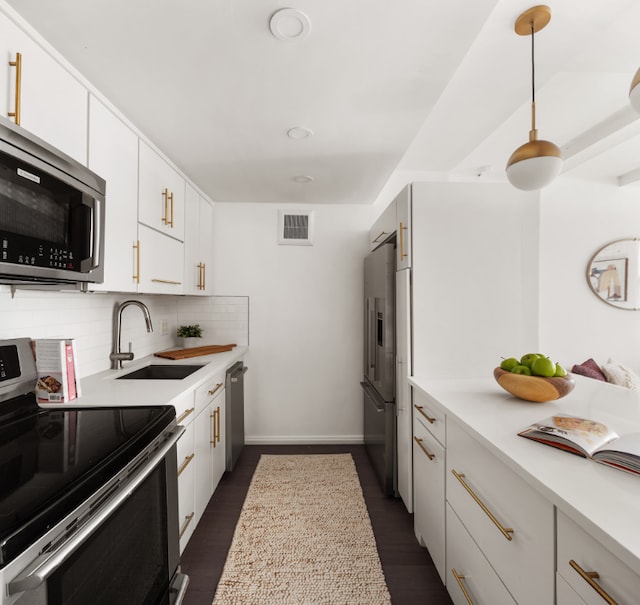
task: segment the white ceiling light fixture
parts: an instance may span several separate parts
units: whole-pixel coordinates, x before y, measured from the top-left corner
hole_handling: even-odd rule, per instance
[[[640,69],[638,69],[635,74],[630,87],[629,98],[630,102],[632,106],[636,112],[640,113]]]
[[[300,127],[299,126],[290,128],[287,132],[287,136],[292,139],[299,140],[311,137],[314,134],[312,130],[305,127]]]
[[[551,18],[551,9],[545,5],[539,5],[529,9],[519,16],[515,24],[515,32],[519,35],[531,35],[531,69],[532,91],[531,114],[531,129],[529,135],[529,141],[515,150],[507,162],[506,171],[508,179],[512,185],[521,190],[536,190],[546,186],[556,178],[562,167],[562,156],[559,148],[552,142],[538,139],[535,118],[535,81],[534,34],[544,28],[549,22]]]
[[[269,26],[271,32],[277,39],[287,41],[300,40],[306,37],[309,33],[311,29],[311,24],[310,20],[306,14],[299,10],[291,8],[284,8],[275,12],[270,19]]]

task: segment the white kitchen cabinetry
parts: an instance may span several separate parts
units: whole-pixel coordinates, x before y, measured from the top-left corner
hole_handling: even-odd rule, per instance
[[[369,238],[370,250],[374,249],[394,234],[396,227],[396,215],[395,204],[393,201],[383,212],[374,223],[369,232]]]
[[[181,241],[184,239],[185,201],[185,180],[157,153],[146,143],[140,139],[139,156],[139,177],[138,218],[139,222]]]
[[[446,497],[448,503],[516,602],[520,605],[539,605],[543,603],[554,603],[554,542],[555,534],[553,505],[492,454],[468,433],[447,417],[447,471]],[[447,568],[458,568],[459,564],[447,550]],[[448,545],[452,542],[447,538]]]
[[[182,242],[166,236],[148,227],[138,223],[138,241],[134,250],[134,269],[139,293],[176,294],[183,294],[184,256],[184,246]]]
[[[211,237],[213,226],[213,206],[201,196],[188,182],[186,186],[185,236],[184,293],[194,295],[212,295],[212,286],[211,271],[213,266],[212,259],[213,246]]]
[[[638,603],[640,592],[640,577],[581,527],[559,510],[557,516],[557,566],[558,574],[581,599],[586,605],[601,605],[605,603],[616,603],[620,605],[632,605]],[[572,603],[569,597],[562,601],[559,597],[556,605],[566,605]]]
[[[225,441],[224,437],[225,423],[225,401],[224,374],[220,374],[213,377],[196,390],[195,397],[196,416],[195,421],[195,474],[195,519],[197,523],[200,519],[213,493],[225,470]]]
[[[413,441],[414,531],[419,542],[428,549],[432,560],[443,582],[446,582],[445,551],[445,482],[446,470],[445,447],[445,416],[439,408],[417,389],[413,389],[414,406]]]
[[[137,287],[132,266],[132,257],[138,237],[137,219],[138,171],[138,136],[108,109],[94,96],[90,94],[89,119],[89,148],[88,167],[107,181],[105,208],[105,272],[104,283],[90,285],[90,290],[103,291],[136,292]]]
[[[87,89],[48,52],[5,15],[0,12],[0,55],[5,59],[0,77],[0,114],[19,124],[24,128],[83,164],[87,162]]]

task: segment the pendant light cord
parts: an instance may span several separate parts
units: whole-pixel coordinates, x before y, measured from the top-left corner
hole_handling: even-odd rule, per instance
[[[535,31],[535,25],[533,19],[531,22],[531,73],[532,95],[531,118],[531,127],[530,140],[534,140],[537,136],[536,127],[535,104],[535,47],[534,43]]]

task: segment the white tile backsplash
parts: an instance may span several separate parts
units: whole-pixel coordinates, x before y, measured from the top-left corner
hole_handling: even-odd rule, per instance
[[[80,375],[90,375],[110,368],[109,354],[112,346],[112,325],[115,306],[129,299],[141,300],[149,308],[154,329],[153,333],[147,333],[142,313],[134,306],[127,307],[122,314],[121,348],[127,351],[129,341],[137,358],[182,345],[175,334],[179,323],[200,323],[204,330],[203,344],[231,344],[246,345],[249,341],[248,313],[249,309],[249,297],[185,297],[175,296],[18,290],[12,295],[9,286],[0,286],[0,339],[25,337],[34,338],[75,338],[77,342]],[[163,321],[167,326],[167,334],[162,334]]]

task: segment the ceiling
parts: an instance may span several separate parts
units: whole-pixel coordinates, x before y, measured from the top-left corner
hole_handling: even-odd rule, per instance
[[[305,0],[135,0],[6,0],[213,200],[235,202],[374,203],[394,170],[411,171],[438,178],[504,180],[504,165],[513,150],[528,140],[531,95],[530,38],[514,34],[515,18],[534,3],[515,0],[343,0],[334,3]],[[564,151],[564,175],[633,186],[640,177],[640,117],[627,102],[629,84],[640,63],[640,3],[635,0],[558,0],[551,4],[552,22],[535,36],[537,126],[540,138],[552,140]]]

